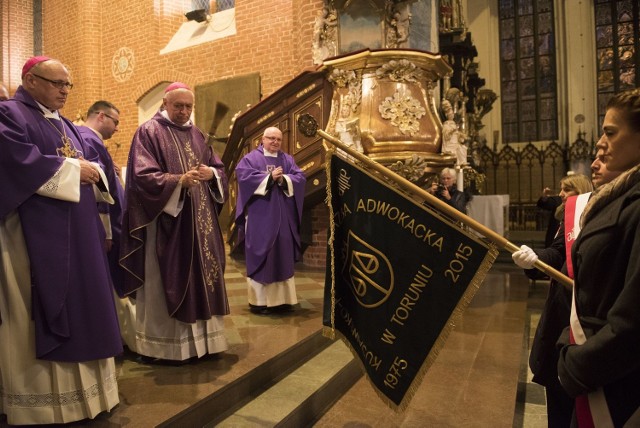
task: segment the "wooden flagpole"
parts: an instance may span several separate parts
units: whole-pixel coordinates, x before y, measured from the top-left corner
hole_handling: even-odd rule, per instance
[[[456,220],[465,224],[491,241],[499,247],[513,253],[520,250],[520,248],[499,234],[442,201],[418,186],[384,166],[370,159],[361,153],[348,147],[339,139],[317,128],[317,123],[311,115],[305,114],[298,119],[298,126],[305,135],[310,136],[317,134],[349,155],[376,171],[385,176],[392,178],[400,187],[409,192],[423,197],[429,205],[433,206]],[[570,289],[573,287],[573,280],[542,261],[537,260],[533,266]]]

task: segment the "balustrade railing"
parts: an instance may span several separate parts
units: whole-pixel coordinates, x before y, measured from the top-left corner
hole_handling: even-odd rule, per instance
[[[554,141],[546,143],[507,144],[498,150],[485,145],[479,148],[476,157],[479,171],[485,174],[485,179],[478,189],[483,195],[498,194],[510,194],[510,203],[508,220],[510,232],[546,231],[550,213],[538,209],[536,204],[543,188],[548,187],[557,191],[560,179],[566,175],[573,161],[586,161],[590,163],[594,155],[595,141],[588,142],[584,138],[584,133],[579,133],[578,138],[571,143],[560,144]]]

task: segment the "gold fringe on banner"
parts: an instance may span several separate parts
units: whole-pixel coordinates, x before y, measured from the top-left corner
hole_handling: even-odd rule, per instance
[[[333,213],[332,194],[331,185],[332,187],[331,170],[331,158],[335,153],[335,149],[330,149],[327,154],[325,162],[326,178],[326,192],[327,194],[325,202],[329,209],[329,234],[327,243],[330,253],[331,287],[331,309],[330,313],[331,319],[331,327],[323,327],[323,336],[335,340],[336,336],[335,325],[335,256],[334,251],[335,225]]]

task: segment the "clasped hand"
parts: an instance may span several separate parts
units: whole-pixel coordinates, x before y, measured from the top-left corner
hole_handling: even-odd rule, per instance
[[[182,175],[180,182],[183,187],[192,187],[198,185],[200,181],[208,181],[212,179],[214,175],[213,170],[209,167],[202,164],[197,167],[191,170]]]
[[[92,163],[83,158],[79,158],[78,160],[80,164],[80,178],[81,184],[95,184],[100,181],[100,177],[99,173],[95,167]]]
[[[284,175],[282,167],[278,166],[278,167],[273,169],[271,172],[271,176],[273,180],[280,184],[283,182],[283,175]]]

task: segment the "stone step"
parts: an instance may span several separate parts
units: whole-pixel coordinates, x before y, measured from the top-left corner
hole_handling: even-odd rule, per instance
[[[282,352],[204,399],[159,425],[157,427],[166,428],[193,426],[213,427],[262,426],[298,427],[308,425],[319,417],[362,376],[362,371],[346,346],[340,341],[333,341],[326,338],[318,331],[294,346]]]
[[[300,427],[309,426],[322,415],[362,376],[362,371],[343,341],[335,341],[327,348],[299,367],[286,377],[224,420],[205,425],[205,427],[213,427],[230,428],[250,426],[289,427]]]

